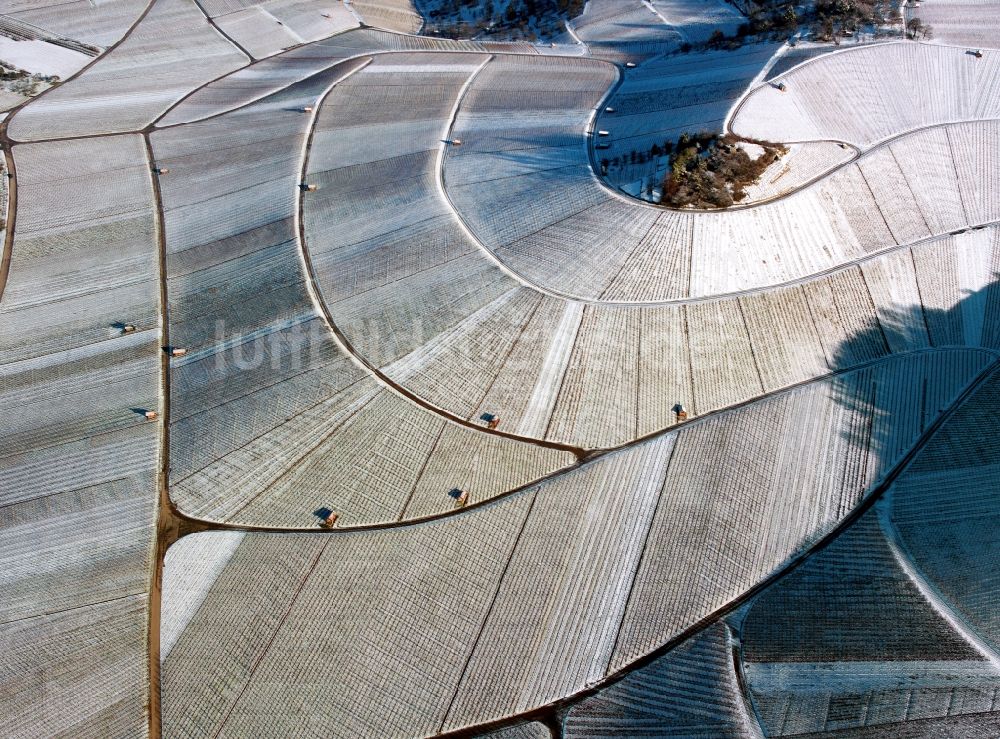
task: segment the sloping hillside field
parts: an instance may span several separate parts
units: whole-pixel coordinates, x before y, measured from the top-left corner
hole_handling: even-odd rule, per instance
[[[777,36],[727,48],[745,16],[717,0],[592,0],[555,44],[421,37],[427,15],[409,0],[109,0],[104,3],[0,1],[0,31],[11,43],[50,44],[81,56],[78,72],[15,98],[0,125],[4,162],[0,276],[0,737],[573,737],[994,737],[1000,734],[1000,67],[992,7],[931,0],[939,37],[792,48]],[[717,163],[716,153],[747,161],[768,154],[732,207],[664,207],[654,192]]]

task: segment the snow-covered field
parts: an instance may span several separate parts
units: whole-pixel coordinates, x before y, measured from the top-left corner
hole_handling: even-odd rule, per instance
[[[930,25],[933,29],[932,43],[965,45],[971,48],[997,48],[1000,44],[1000,4],[989,0],[932,0],[918,4],[908,3],[903,7],[907,21],[917,18],[924,24]]]
[[[146,0],[0,0],[0,14],[18,24],[28,24],[30,28],[39,31],[43,36],[47,33],[71,39],[100,48],[106,48],[120,39],[145,10],[148,4]]]
[[[50,76],[54,75],[64,79],[72,75],[93,59],[82,53],[40,40],[14,40],[0,35],[0,61],[12,64],[28,72]]]
[[[807,142],[788,145],[788,152],[768,167],[755,183],[745,188],[746,196],[740,204],[749,204],[781,196],[799,189],[808,183],[820,178],[852,158],[855,153],[850,147],[832,142]]]
[[[996,118],[1000,112],[1000,50],[984,49],[980,59],[963,48],[900,41],[843,50],[805,63],[751,92],[731,121],[731,129],[739,135],[770,140],[796,141],[834,139],[864,148],[912,129],[958,121]],[[777,86],[780,81],[785,85],[784,91]]]
[[[136,2],[0,0],[0,22],[32,23],[71,48],[122,42],[77,76],[9,115],[5,144],[11,206],[0,255],[0,736],[430,736],[446,732],[538,739],[559,723],[566,737],[663,735],[756,737],[851,731],[863,735],[995,736],[1000,725],[1000,628],[995,609],[1000,419],[1000,62],[997,50],[905,42],[826,53],[794,69],[783,56],[769,85],[772,46],[675,55],[677,46],[740,20],[721,2],[593,0],[573,31],[586,41],[572,50],[418,37],[419,16],[405,0],[159,0]],[[711,212],[660,209],[615,191],[593,170],[593,142],[615,158],[688,127],[721,126],[729,117],[736,131],[791,144],[750,191],[758,205]],[[946,34],[975,32],[964,5],[939,23]]]
[[[202,7],[219,28],[256,58],[261,58],[275,54],[286,49],[323,38],[358,26],[359,22],[343,3],[331,3],[318,7],[300,0],[264,0],[250,4],[241,9],[233,10],[232,4],[223,0],[203,0]]]
[[[633,152],[647,157],[653,145],[663,148],[668,141],[671,145],[684,133],[695,134],[701,132],[721,133],[728,112],[782,48],[778,43],[746,45],[735,51],[707,51],[671,54],[643,64],[636,69],[626,70],[623,82],[597,114],[595,130],[607,130],[610,134],[599,142],[604,147],[596,153],[598,160],[609,160],[606,178],[613,187],[662,179],[667,164],[666,157],[652,157],[646,161],[633,161]]]
[[[638,61],[660,54],[675,51],[684,43],[695,44],[703,42],[717,30],[730,35],[745,18],[733,7],[720,0],[674,0],[654,2],[643,0],[590,0],[583,14],[568,23],[574,36],[588,45],[595,56],[621,61]]]

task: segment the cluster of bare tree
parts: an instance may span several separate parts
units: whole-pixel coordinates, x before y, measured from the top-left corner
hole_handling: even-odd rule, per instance
[[[425,33],[453,38],[487,37],[534,40],[540,37],[553,36],[561,32],[565,20],[580,14],[583,10],[584,0],[508,0],[505,4],[504,0],[443,0],[439,9],[426,12],[427,20]]]
[[[670,155],[670,168],[663,182],[661,203],[675,207],[726,208],[745,198],[745,188],[756,182],[766,169],[788,150],[784,146],[764,141],[746,142],[730,134],[721,136],[708,133],[695,134],[682,134]],[[745,143],[749,143],[761,152],[754,157],[750,154]]]
[[[876,36],[901,34],[898,16],[895,12],[894,0],[818,0],[812,4],[799,5],[792,0],[762,0],[758,2],[748,2],[746,9],[741,6],[748,18],[731,36],[717,29],[704,44],[707,48],[722,49],[735,49],[750,41],[785,38],[803,26],[808,27],[812,38],[817,41],[839,43],[841,38],[863,32]],[[929,38],[930,27],[920,24],[909,38]],[[681,48],[682,53],[692,50],[691,44],[684,44]]]
[[[933,27],[928,24],[924,24],[919,17],[913,17],[906,23],[906,33],[908,38],[913,39],[931,39],[933,36]]]

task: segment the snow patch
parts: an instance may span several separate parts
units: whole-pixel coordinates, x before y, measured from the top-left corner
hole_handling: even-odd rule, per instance
[[[42,40],[15,40],[0,35],[0,60],[32,73],[51,76],[56,75],[64,79],[74,74],[92,59],[86,55]]]

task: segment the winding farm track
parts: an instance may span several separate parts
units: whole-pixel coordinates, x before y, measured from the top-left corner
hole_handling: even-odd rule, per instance
[[[984,197],[961,178],[989,167],[957,161],[953,135],[979,142],[996,129],[997,114],[955,118],[895,131],[795,190],[733,213],[762,211],[803,194],[886,152],[945,135],[954,164],[954,203],[962,213],[923,214],[924,232],[914,237],[896,202],[866,186],[891,242],[843,254],[826,265],[728,290],[710,279],[693,292],[659,299],[604,299],[605,292],[579,296],[536,281],[497,256],[509,233],[557,232],[570,272],[558,272],[551,283],[573,285],[572,257],[592,248],[638,255],[647,227],[633,243],[607,245],[598,228],[573,230],[583,210],[506,211],[498,222],[489,205],[500,191],[479,193],[482,208],[469,210],[477,169],[519,177],[549,172],[530,149],[579,169],[579,179],[553,180],[566,196],[581,183],[630,213],[665,213],[606,189],[593,170],[589,139],[597,112],[617,89],[587,75],[606,64],[355,29],[284,52],[264,62],[315,54],[285,85],[262,78],[259,92],[183,121],[185,107],[261,63],[213,22],[200,3],[153,0],[121,39],[53,92],[12,112],[0,130],[10,173],[9,215],[0,274],[0,400],[11,427],[0,437],[0,525],[11,527],[0,557],[14,573],[0,584],[11,605],[0,614],[0,642],[11,655],[61,641],[67,632],[63,619],[133,603],[137,610],[94,619],[84,640],[116,661],[49,647],[32,663],[0,663],[0,696],[16,707],[0,726],[9,734],[134,732],[139,724],[149,736],[300,733],[315,722],[351,734],[462,734],[538,721],[562,730],[701,633],[824,555],[997,381],[1000,298],[989,273],[1000,253],[996,191]],[[107,104],[76,83],[135,35],[156,4],[197,11],[255,65],[204,69],[201,83],[124,115],[142,126],[35,135],[24,109],[101,116]],[[85,587],[33,596],[24,585],[46,570],[35,570],[36,546]],[[78,202],[50,219],[41,192],[83,192],[74,181],[108,189],[93,218]],[[40,706],[15,685],[28,675],[55,698],[78,697],[88,684],[83,710],[68,719]],[[108,367],[131,362],[120,404],[147,402],[121,414],[107,395]],[[230,556],[211,569],[212,532],[229,532],[242,538]],[[133,551],[118,552],[116,516],[135,516]],[[313,508],[329,505],[341,516],[336,531],[317,531]],[[128,417],[155,407],[155,437]],[[61,530],[86,520],[79,544],[60,542]],[[454,484],[473,492],[462,510],[445,494]],[[680,425],[669,406],[681,400],[698,418]],[[107,328],[137,315],[135,339]],[[727,701],[745,670],[721,674]],[[167,619],[178,637],[161,655],[160,634]],[[633,278],[628,260],[613,265],[614,284]],[[500,409],[503,426],[488,429],[478,417]],[[49,677],[64,662],[77,663],[58,686]],[[525,187],[520,201],[558,197]],[[524,136],[503,121],[533,121]],[[761,684],[751,670],[746,700]]]

